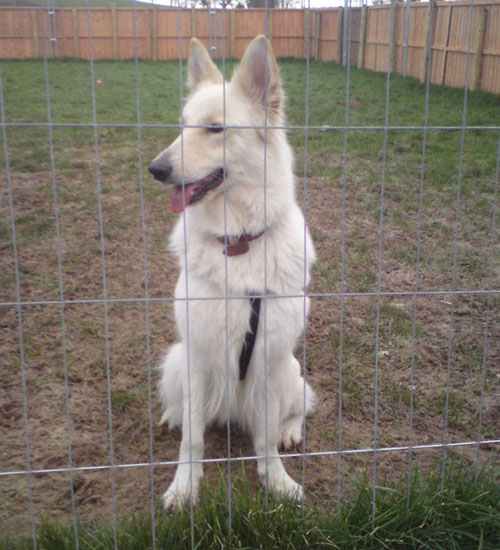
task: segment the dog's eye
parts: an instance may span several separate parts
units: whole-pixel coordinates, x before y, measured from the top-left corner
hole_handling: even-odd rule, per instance
[[[223,126],[220,125],[216,123],[212,123],[207,129],[210,133],[220,133],[224,130]]]

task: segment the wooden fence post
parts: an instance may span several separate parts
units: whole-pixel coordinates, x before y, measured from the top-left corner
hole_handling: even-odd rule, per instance
[[[235,34],[235,14],[236,10],[232,8],[230,18],[230,57],[232,58],[236,58]]]
[[[35,57],[39,57],[39,47],[38,26],[37,13],[34,9],[31,13],[32,14],[33,34],[34,58]]]
[[[153,61],[157,61],[158,54],[157,41],[157,7],[153,5],[152,14],[152,57]]]
[[[434,11],[434,4],[435,0],[430,0],[428,10],[426,26],[425,32],[424,36],[425,36],[424,50],[422,59],[421,74],[420,80],[424,83],[426,82],[428,64],[430,63],[431,59],[431,47],[432,37],[431,33],[432,25],[432,19]]]
[[[308,46],[310,47],[310,10],[304,9],[304,58],[307,58],[308,50]],[[309,46],[308,43],[308,37],[309,39]]]
[[[389,69],[392,73],[394,71],[396,58],[396,20],[397,0],[391,0],[391,23],[390,23],[392,31],[390,38],[389,36],[390,43],[389,48],[390,46],[390,65]]]
[[[315,20],[315,25],[314,46],[314,59],[318,61],[319,55],[319,45],[320,37],[319,37],[321,26],[321,17],[322,15],[320,11],[317,11],[315,15],[316,15]]]
[[[475,90],[480,88],[481,62],[484,39],[485,30],[487,17],[488,12],[487,9],[482,9],[480,15],[479,23],[476,40],[476,47],[474,57],[473,76],[472,74],[471,90]]]
[[[268,10],[268,39],[272,47],[272,10]]]
[[[342,64],[342,54],[343,48],[342,50],[343,32],[343,26],[344,8],[339,7],[338,15],[337,34],[337,46],[336,59],[338,63]]]
[[[196,15],[195,8],[194,5],[191,9],[191,33],[192,37],[196,37],[196,22],[195,17]]]
[[[411,4],[410,0],[405,0],[404,25],[403,50],[403,62],[402,73],[405,78],[407,75],[408,55],[409,37],[409,24],[411,11],[410,4]]]
[[[75,8],[72,8],[72,15],[73,37],[73,53],[74,57],[79,57],[79,51],[78,28],[78,23],[77,8],[73,7]]]
[[[446,74],[448,55],[449,42],[450,38],[450,33],[452,16],[453,6],[451,2],[448,6],[448,15],[446,29],[446,39],[444,53],[443,71],[441,84],[444,85],[446,78]]]
[[[366,33],[367,6],[366,5],[362,7],[361,15],[360,30],[360,38],[358,58],[358,68],[364,68],[365,53]]]
[[[113,3],[111,7],[112,13],[112,28],[113,50],[113,58],[115,61],[118,57],[118,45],[117,30],[116,9],[116,5]]]

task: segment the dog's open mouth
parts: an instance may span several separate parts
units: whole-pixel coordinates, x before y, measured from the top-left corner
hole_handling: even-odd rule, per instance
[[[170,189],[171,210],[175,213],[181,213],[183,209],[193,203],[202,199],[208,191],[217,187],[224,181],[224,169],[220,168],[205,177],[193,183],[182,185],[177,185]]]

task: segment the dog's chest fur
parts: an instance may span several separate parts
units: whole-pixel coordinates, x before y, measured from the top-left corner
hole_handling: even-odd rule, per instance
[[[309,283],[309,266],[314,259],[312,246],[309,242],[308,235],[304,233],[303,218],[297,206],[293,204],[278,222],[271,224],[263,235],[249,243],[249,250],[244,254],[233,257],[224,256],[224,245],[217,240],[218,233],[209,229],[204,230],[196,226],[191,228],[192,219],[197,213],[192,211],[186,217],[186,235],[184,235],[184,220],[179,220],[171,240],[171,249],[176,255],[182,269],[187,268],[189,277],[202,281],[213,286],[213,291],[225,296],[226,292],[231,296],[247,295],[253,293],[261,294],[265,291],[279,295],[300,293]]]

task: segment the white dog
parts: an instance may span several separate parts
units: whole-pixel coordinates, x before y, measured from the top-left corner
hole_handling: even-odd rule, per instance
[[[183,132],[171,145],[154,159],[149,169],[157,180],[170,184],[171,209],[182,214],[171,236],[170,247],[180,263],[181,271],[175,293],[175,314],[181,341],[171,347],[161,366],[160,394],[165,411],[160,422],[182,427],[179,463],[174,479],[163,497],[165,508],[181,506],[190,498],[196,500],[203,471],[204,428],[213,421],[225,423],[229,417],[251,433],[258,461],[258,473],[278,496],[302,497],[302,487],[287,474],[278,453],[278,446],[289,447],[302,441],[303,416],[312,409],[314,394],[301,376],[299,363],[292,354],[297,339],[303,330],[308,304],[303,294],[315,256],[311,240],[295,198],[292,153],[283,129],[282,109],[284,100],[278,68],[268,40],[261,36],[254,39],[246,51],[230,82],[226,84],[201,43],[194,38],[191,42],[188,69],[189,97],[182,111]]]

